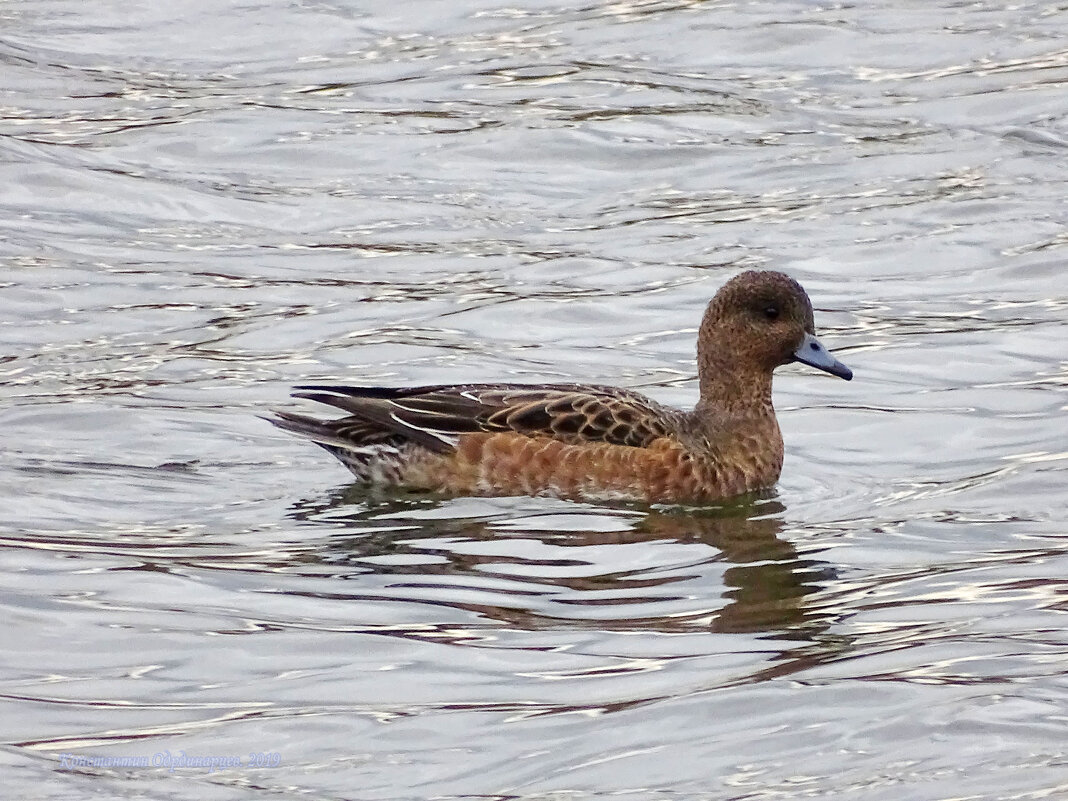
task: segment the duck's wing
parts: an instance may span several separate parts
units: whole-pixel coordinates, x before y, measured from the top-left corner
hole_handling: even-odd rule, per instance
[[[283,412],[272,423],[326,445],[351,448],[407,440],[437,452],[451,452],[463,434],[513,432],[532,437],[546,437],[570,443],[597,441],[640,448],[674,431],[681,414],[635,392],[609,387],[567,384],[543,386],[504,384],[480,384],[472,385],[395,388],[313,385],[295,387],[294,396],[327,404],[348,413],[346,417],[327,422]]]

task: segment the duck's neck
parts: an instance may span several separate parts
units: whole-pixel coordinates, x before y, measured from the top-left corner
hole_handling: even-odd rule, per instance
[[[700,385],[700,397],[695,412],[726,420],[735,419],[770,419],[774,424],[775,416],[772,398],[772,374],[763,370],[745,369],[736,362],[721,358],[717,352],[704,352],[700,348],[698,354]]]

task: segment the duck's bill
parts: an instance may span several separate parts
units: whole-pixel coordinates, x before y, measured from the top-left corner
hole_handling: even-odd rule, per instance
[[[793,353],[796,360],[849,381],[853,376],[852,370],[832,356],[815,336],[806,333],[801,344]]]

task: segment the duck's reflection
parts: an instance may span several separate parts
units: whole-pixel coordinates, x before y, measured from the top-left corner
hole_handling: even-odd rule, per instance
[[[550,506],[549,512],[500,506],[481,509],[477,517],[451,516],[440,500],[411,497],[368,500],[366,495],[350,489],[294,504],[289,515],[295,520],[342,530],[306,557],[326,565],[353,578],[371,573],[395,578],[384,586],[399,599],[461,608],[520,629],[589,628],[617,631],[654,631],[666,633],[745,632],[807,640],[826,629],[825,614],[806,605],[806,598],[834,577],[830,564],[799,553],[792,543],[781,537],[784,507],[775,500],[750,501],[709,509],[656,509]],[[628,546],[626,551],[598,548],[607,545]]]

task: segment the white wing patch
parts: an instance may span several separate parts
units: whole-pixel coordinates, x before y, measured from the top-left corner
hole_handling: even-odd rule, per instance
[[[407,429],[422,432],[436,439],[451,448],[455,448],[459,441],[459,436],[454,434],[449,434],[433,428],[418,426],[408,421],[401,419],[394,413],[390,413],[390,418],[399,425],[401,429]]]

